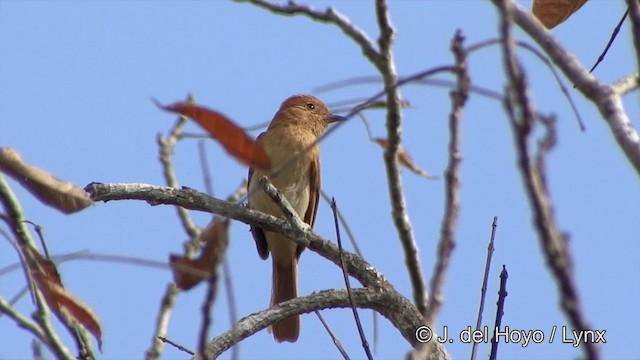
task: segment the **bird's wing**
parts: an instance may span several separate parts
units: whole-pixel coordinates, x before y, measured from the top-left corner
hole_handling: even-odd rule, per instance
[[[259,256],[265,261],[269,256],[269,251],[268,244],[264,232],[262,228],[250,225],[250,231],[256,244],[256,246]],[[248,173],[248,179],[247,184],[248,190],[253,174],[254,170],[250,166]],[[258,136],[256,140],[258,140],[266,133],[263,133]]]
[[[316,217],[321,188],[320,165],[319,157],[317,156],[309,163],[309,202],[303,221],[308,224],[313,228]],[[296,252],[297,256],[299,257],[304,248],[300,245]]]

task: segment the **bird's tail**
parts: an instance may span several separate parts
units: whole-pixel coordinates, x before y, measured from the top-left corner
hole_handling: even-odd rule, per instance
[[[273,277],[271,306],[293,299],[297,297],[297,258],[293,257],[292,261],[287,264],[278,263],[273,258]],[[278,342],[295,342],[298,338],[300,330],[300,320],[298,315],[293,315],[272,325],[269,330],[273,333],[274,339]]]

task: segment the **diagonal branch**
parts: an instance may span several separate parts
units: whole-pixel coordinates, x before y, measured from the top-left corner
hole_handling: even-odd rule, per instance
[[[632,91],[636,90],[640,88],[640,73],[637,72],[632,74],[628,75],[617,81],[612,85],[613,90],[620,96],[623,96]]]
[[[563,310],[574,328],[579,331],[590,329],[582,310],[577,287],[573,274],[573,265],[566,235],[561,232],[556,223],[551,198],[549,194],[545,173],[545,157],[555,144],[555,129],[551,120],[540,118],[547,130],[545,136],[540,143],[538,153],[533,160],[530,155],[529,144],[536,124],[538,120],[528,90],[527,78],[516,56],[514,42],[511,31],[510,20],[512,5],[511,0],[501,0],[499,5],[501,20],[501,31],[503,42],[503,60],[509,83],[508,93],[505,99],[505,107],[512,126],[519,164],[526,192],[532,209],[534,226],[536,230],[548,264],[558,286]],[[599,355],[595,342],[584,342],[583,347],[587,359],[598,359]]]
[[[311,231],[298,227],[283,218],[279,218],[236,204],[214,198],[192,189],[177,189],[169,187],[161,187],[144,184],[111,184],[91,183],[85,189],[91,196],[94,201],[131,200],[143,200],[152,205],[177,205],[186,209],[213,213],[249,224],[258,226],[268,231],[273,231],[284,235],[301,245],[306,246],[340,267],[340,253],[336,245],[323,238]],[[348,272],[352,276],[365,286],[378,287],[387,287],[391,286],[383,276],[369,264],[355,254],[344,251]]]
[[[615,139],[639,175],[640,175],[640,137],[625,111],[620,95],[613,87],[601,83],[581,65],[574,55],[568,51],[525,9],[513,0],[509,0],[513,21],[525,31],[549,56],[552,60],[579,90],[595,104],[608,125]],[[631,4],[630,16],[633,20],[634,14],[633,8],[639,6]],[[500,0],[491,0],[495,5],[499,7]],[[628,0],[632,4],[633,0]]]
[[[640,71],[640,2],[637,0],[626,0],[628,7],[629,15],[631,22],[632,33],[632,37],[634,45],[636,52],[637,60],[636,58],[638,68]]]
[[[377,67],[380,67],[381,61],[381,57],[374,45],[365,32],[352,24],[348,18],[330,6],[324,11],[317,10],[305,5],[299,4],[293,1],[289,1],[284,5],[279,5],[263,0],[234,0],[238,2],[248,2],[254,5],[268,10],[276,14],[283,15],[304,15],[314,20],[335,25],[341,30],[358,45],[359,45],[365,57]]]

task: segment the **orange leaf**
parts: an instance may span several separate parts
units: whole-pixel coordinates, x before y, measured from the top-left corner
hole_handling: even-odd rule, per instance
[[[174,282],[178,288],[185,290],[189,290],[199,284],[201,281],[209,276],[208,267],[206,264],[202,264],[198,259],[191,259],[181,256],[173,254],[170,254],[169,263],[173,272]]]
[[[228,232],[229,220],[216,216],[200,234],[199,239],[204,245],[200,255],[197,259],[191,259],[181,256],[171,254],[169,262],[173,271],[174,281],[178,287],[183,290],[189,290],[214,273],[217,266],[221,263],[228,244]]]
[[[28,259],[29,268],[35,283],[42,294],[45,300],[51,309],[62,322],[70,328],[75,324],[80,324],[92,333],[98,343],[98,346],[101,350],[102,340],[102,335],[100,323],[98,318],[91,308],[65,289],[62,283],[55,264],[51,261],[45,258],[36,250],[30,247],[26,247],[26,256]]]
[[[186,102],[180,102],[165,106],[156,102],[157,106],[164,110],[184,115],[190,118],[196,122],[224,147],[227,152],[243,163],[252,167],[267,170],[271,167],[270,159],[261,145],[256,142],[247,135],[246,132],[236,125],[224,115],[214,110],[199,106]]]
[[[548,29],[550,29],[565,21],[567,19],[581,7],[588,0],[534,0],[532,7],[532,12],[543,24]]]
[[[424,170],[420,168],[415,164],[410,156],[401,145],[398,150],[397,157],[400,164],[419,176],[422,176],[429,179],[435,179],[438,178],[430,174]],[[388,143],[386,139],[380,138],[374,138],[373,141],[380,145],[383,149],[386,148]]]

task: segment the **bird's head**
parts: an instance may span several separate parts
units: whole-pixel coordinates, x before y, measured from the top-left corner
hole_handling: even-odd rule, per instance
[[[283,102],[271,123],[270,128],[277,126],[301,126],[313,132],[316,136],[320,136],[324,131],[328,124],[346,119],[341,116],[332,114],[324,103],[317,98],[311,95],[295,95],[290,97]]]

